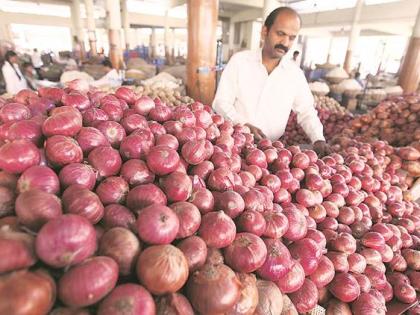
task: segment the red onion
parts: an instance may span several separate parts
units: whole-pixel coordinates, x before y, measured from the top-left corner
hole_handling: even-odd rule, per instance
[[[58,284],[58,293],[60,300],[64,302],[67,305],[73,307],[82,307],[94,304],[107,295],[116,285],[118,278],[118,265],[114,260],[108,257],[98,256],[97,257],[91,258],[72,268],[61,277]]]
[[[106,229],[110,229],[114,227],[123,227],[135,231],[135,225],[136,219],[133,213],[127,208],[121,205],[117,204],[112,204],[105,207],[104,212],[104,216],[102,219],[102,223]]]
[[[373,295],[370,293],[362,293],[352,305],[352,310],[355,315],[360,315],[364,314],[369,315],[385,315],[386,313],[386,308],[384,304],[378,299]]]
[[[364,273],[369,279],[371,283],[373,288],[380,290],[384,288],[386,284],[386,279],[384,273],[376,267],[372,265],[367,265],[367,266]]]
[[[338,273],[330,284],[329,287],[330,292],[338,299],[343,302],[351,302],[357,299],[360,294],[360,289],[359,285],[357,281],[351,274],[347,273]]]
[[[34,237],[28,234],[17,231],[13,231],[10,226],[7,225],[0,228],[0,254],[2,255],[2,259],[0,263],[0,273],[5,273],[20,269],[27,268],[35,264],[37,260],[34,251]]]
[[[187,296],[195,310],[203,314],[210,314],[223,313],[228,311],[236,304],[240,297],[241,291],[241,283],[233,271],[225,265],[221,264],[216,265],[210,264],[206,264],[204,267],[194,273],[190,278],[187,285]]]
[[[15,211],[20,223],[37,232],[42,226],[44,224],[50,220],[58,217],[62,214],[61,201],[55,195],[36,189],[26,191],[20,194],[16,200],[15,207]]]
[[[179,172],[174,172],[163,178],[161,178],[160,182],[162,189],[165,193],[167,197],[170,202],[185,201],[190,197],[192,190],[192,183],[190,178],[186,174]]]
[[[155,177],[153,173],[149,170],[145,162],[137,159],[132,159],[124,163],[121,168],[120,175],[132,186],[136,186],[138,185],[152,183]]]
[[[330,251],[329,250],[326,254],[327,257],[331,260],[334,265],[336,272],[340,272],[347,273],[349,270],[349,264],[347,258],[347,254],[338,252]]]
[[[127,205],[132,211],[139,210],[153,204],[166,205],[167,201],[165,194],[156,185],[152,184],[141,185],[137,186],[130,190],[127,196],[126,203]]]
[[[222,210],[229,216],[233,219],[237,217],[239,215],[244,211],[245,205],[243,198],[237,192],[233,191],[226,191],[218,195],[218,196],[215,201],[215,206],[218,210]]]
[[[256,271],[262,278],[273,281],[277,281],[288,273],[292,266],[292,259],[289,250],[285,247],[281,241],[273,239],[265,239],[264,242],[266,246],[267,250],[267,255],[264,264]]]
[[[35,121],[29,120],[18,121],[13,123],[8,130],[8,140],[11,141],[23,139],[29,140],[38,146],[42,143],[42,132],[41,128]]]
[[[103,110],[98,108],[89,108],[83,112],[83,124],[86,126],[92,126],[96,123],[100,121],[105,121],[109,119],[109,117],[107,113]]]
[[[51,220],[44,225],[39,232],[36,239],[36,252],[38,257],[47,264],[53,267],[59,268],[77,264],[81,262],[92,255],[96,249],[96,238],[95,231],[91,223],[86,219],[80,216],[71,214],[67,214]]]
[[[125,312],[129,312],[133,314],[152,315],[156,314],[156,307],[152,296],[145,288],[137,284],[127,283],[116,286],[111,292],[100,304],[98,310],[98,315],[116,315]],[[130,301],[130,303],[126,302]]]
[[[318,299],[318,291],[314,283],[310,279],[305,279],[303,285],[296,291],[288,295],[299,313],[304,313],[309,312],[317,305]]]
[[[267,249],[263,241],[257,236],[253,234],[244,232],[246,233],[238,233],[233,243],[228,246],[225,250],[225,255],[226,263],[235,270],[239,272],[249,273],[254,271],[261,267],[264,263],[266,259],[267,253]]]
[[[188,264],[186,258],[180,250],[172,245],[158,245],[148,247],[141,253],[137,262],[137,275],[140,281],[150,293],[157,295],[162,295],[168,293],[174,293],[183,287],[188,278]],[[163,269],[166,272],[162,272]]]
[[[104,208],[99,198],[96,194],[82,186],[76,185],[72,185],[67,188],[64,192],[62,196],[63,207],[65,212],[79,215],[84,217],[89,220],[93,225],[100,221],[104,214]]]
[[[348,256],[349,270],[350,271],[354,273],[363,273],[367,265],[365,257],[360,254],[356,253],[353,253]]]
[[[413,303],[415,302],[417,298],[416,296],[416,292],[412,286],[406,283],[396,283],[394,287],[394,294],[397,299],[403,303]]]
[[[178,153],[174,150],[168,147],[164,146],[156,146],[152,148],[147,156],[147,164],[150,170],[156,174],[161,175],[166,175],[174,171],[178,166],[179,161],[179,157]]]
[[[46,140],[45,149],[45,153],[48,160],[51,163],[55,166],[61,167],[73,163],[78,163],[82,162],[83,158],[83,153],[80,147],[76,141],[69,137],[64,136],[60,135],[54,135]]]
[[[361,240],[361,243],[365,246],[374,249],[378,250],[382,248],[385,244],[385,240],[382,235],[376,232],[369,232],[365,234],[364,234]]]
[[[282,213],[273,212],[269,211],[267,211],[263,213],[265,224],[266,222],[266,228],[264,232],[263,231],[263,236],[271,238],[280,238],[288,231],[289,227],[289,223],[287,217]]]
[[[148,115],[150,111],[154,108],[155,108],[155,104],[152,99],[147,96],[142,96],[134,103],[133,107],[139,115]]]
[[[11,121],[25,120],[30,118],[32,116],[28,107],[22,104],[16,103],[9,103],[4,105],[0,108],[0,121],[4,123]]]
[[[195,190],[194,190],[189,200],[192,203],[196,206],[202,214],[204,214],[213,210],[214,204],[214,198],[211,192],[208,190],[204,188],[200,188]]]
[[[305,274],[302,266],[296,261],[292,260],[292,264],[290,270],[278,281],[276,283],[282,293],[289,293],[296,292],[303,285],[305,278]]]
[[[310,278],[317,287],[317,288],[321,288],[326,286],[333,280],[335,273],[334,266],[332,262],[325,256],[322,256],[320,260],[317,268],[310,276]]]
[[[114,121],[117,122],[121,120],[123,116],[123,111],[119,103],[106,102],[100,106],[100,110],[101,108],[108,116],[110,121]]]
[[[210,188],[217,191],[224,191],[233,188],[234,182],[233,174],[229,169],[223,168],[219,168],[210,173],[210,175],[207,183]]]
[[[40,155],[38,150],[35,145],[31,142],[27,140],[16,140],[5,144],[0,147],[0,169],[13,174],[18,174],[23,172],[30,167],[39,164],[40,160]]]
[[[121,177],[112,176],[107,178],[100,183],[96,189],[96,193],[103,204],[104,205],[115,203],[125,203],[126,196],[129,190],[129,186],[127,182]]]
[[[91,127],[83,127],[79,132],[75,138],[81,148],[83,152],[87,154],[95,148],[100,146],[104,146],[109,145],[108,141],[105,137],[98,129]]]
[[[317,269],[321,253],[318,248],[317,244],[313,239],[305,238],[294,242],[289,248],[291,256],[299,262],[302,266],[305,272],[306,276],[310,275]]]
[[[101,238],[98,250],[99,255],[107,256],[113,258],[118,265],[119,275],[129,275],[132,271],[135,265],[135,263],[141,250],[141,245],[137,237],[132,232],[125,228],[120,227],[116,227],[106,231]]]
[[[201,218],[200,213],[197,207],[191,203],[187,202],[178,202],[171,204],[170,208],[175,212],[179,220],[179,227],[178,232],[176,238],[185,238],[193,235],[197,231],[199,227],[201,222]]]
[[[106,177],[114,175],[117,175],[121,167],[122,161],[118,151],[108,146],[101,146],[103,147],[98,147],[94,149],[90,152],[88,156],[88,160],[92,167],[97,170],[100,177]]]
[[[206,214],[202,217],[202,222],[199,229],[199,235],[206,242],[207,246],[217,248],[223,248],[228,246],[234,241],[236,232],[236,228],[233,220],[222,211],[218,211],[216,212],[210,212]]]
[[[82,127],[82,115],[75,109],[71,110],[54,114],[53,114],[45,120],[42,126],[42,131],[45,136],[50,137],[48,136],[59,135],[73,137],[79,132]]]
[[[185,256],[187,260],[190,273],[194,272],[202,267],[206,261],[207,255],[208,250],[205,242],[200,237],[196,236],[191,236],[178,243],[177,247],[182,251]]]
[[[254,315],[274,314],[278,314],[282,313],[283,305],[283,301],[284,297],[282,297],[281,293],[278,287],[273,283],[269,281],[257,280],[258,298],[258,304],[255,310]]]
[[[76,163],[72,163],[67,165],[62,168],[59,174],[60,183],[64,189],[72,185],[77,184],[82,186],[90,190],[95,186],[96,180],[96,175],[94,171],[90,166],[86,164]]]
[[[140,210],[138,216],[136,225],[137,224],[138,233],[141,240],[151,244],[169,244],[174,240],[178,232],[180,224],[178,217],[172,209],[162,205],[154,204]]]
[[[2,297],[0,300],[0,309],[3,314],[48,314],[55,302],[56,290],[54,281],[47,272],[40,270],[33,271],[24,270],[5,274],[0,277],[0,296]],[[17,302],[12,304],[11,301]]]
[[[43,166],[32,166],[25,171],[19,178],[17,185],[17,191],[20,193],[30,190],[35,189],[39,189],[48,193],[57,194],[59,191],[60,186],[58,176],[50,168]]]
[[[408,268],[409,266],[412,270],[419,271],[420,271],[420,252],[419,250],[409,249],[404,249],[402,253],[403,256],[407,262]]]
[[[287,217],[289,224],[289,228],[285,234],[284,235],[285,238],[289,240],[295,241],[304,238],[306,234],[307,230],[307,223],[305,218],[303,214],[298,210],[289,209],[285,209],[283,213]]]

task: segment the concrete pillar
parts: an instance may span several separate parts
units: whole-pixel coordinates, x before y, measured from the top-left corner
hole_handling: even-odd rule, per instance
[[[94,9],[93,0],[85,0],[85,4],[87,21],[88,36],[90,48],[90,52],[92,56],[96,56],[97,55],[96,34],[96,27],[94,17]]]
[[[130,26],[128,14],[127,4],[127,0],[122,0],[120,1],[121,9],[121,13],[122,25],[124,32],[124,37],[125,49],[130,49],[131,44],[130,39],[131,41]]]
[[[150,47],[149,49],[151,56],[152,59],[156,58],[157,54],[157,48],[156,50],[157,45],[156,30],[155,28],[152,28],[152,32],[150,38]]]
[[[330,63],[331,58],[331,54],[334,40],[334,36],[332,35],[330,38],[328,50],[327,56],[326,63]]]
[[[77,56],[78,58],[83,59],[84,43],[83,33],[82,22],[80,12],[80,0],[72,0],[71,7],[70,5],[71,11],[72,30],[73,40],[73,47],[74,51],[80,51],[80,56]]]
[[[121,38],[121,19],[120,2],[116,0],[106,0],[106,6],[108,21],[108,30],[110,47],[109,54],[112,63],[114,68],[119,69],[122,67],[123,63],[122,49]]]
[[[164,41],[165,57],[167,64],[171,64],[172,63],[171,58],[171,37],[169,23],[169,18],[168,13],[169,15],[169,10],[167,10],[165,11],[164,30]]]
[[[365,0],[357,0],[356,7],[355,5],[352,24],[349,37],[348,45],[344,62],[344,69],[348,72],[350,72],[352,68],[352,64],[351,64],[353,52],[356,46],[357,40],[360,34],[360,28],[358,25],[360,18],[364,1]]]
[[[230,20],[229,27],[229,31],[228,50],[229,48],[228,56],[229,58],[233,55],[234,51],[234,46],[235,28],[235,23],[231,21]]]
[[[408,47],[403,63],[399,79],[399,84],[403,89],[405,93],[411,93],[416,91],[419,85],[420,81],[420,9],[419,9],[413,31]]]
[[[215,66],[216,60],[216,48],[217,50],[216,36],[219,0],[187,0],[188,18],[188,47],[187,70],[187,93],[196,100],[200,101],[206,104],[211,104],[213,100],[216,86],[216,73],[213,71],[199,71],[199,68],[203,70]]]

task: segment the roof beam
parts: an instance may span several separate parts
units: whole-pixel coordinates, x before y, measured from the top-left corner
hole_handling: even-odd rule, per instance
[[[220,0],[220,3],[224,3],[229,4],[238,5],[256,8],[262,8],[264,3],[264,0]]]

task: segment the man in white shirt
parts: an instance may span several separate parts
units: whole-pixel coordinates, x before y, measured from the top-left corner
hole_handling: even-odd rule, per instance
[[[5,61],[2,67],[2,72],[4,80],[6,84],[6,90],[8,94],[15,95],[20,91],[28,88],[27,82],[25,78],[21,72],[18,65],[18,58],[17,54],[13,51],[8,51],[5,55]]]
[[[314,105],[314,100],[304,75],[294,61],[282,58],[292,46],[300,29],[301,21],[299,16],[293,9],[286,7],[280,7],[270,13],[265,22],[261,35],[264,42],[262,50],[254,51],[243,51],[233,55],[223,72],[213,104],[214,110],[218,113],[234,122],[248,125],[256,140],[266,137],[272,140],[276,140],[282,136],[285,130],[292,109],[297,115],[297,120],[313,143],[314,150],[323,155],[330,151],[323,135],[323,127],[317,115]]]
[[[122,81],[119,74],[117,70],[113,68],[111,61],[109,59],[105,59],[102,63],[102,64],[105,68],[107,73],[104,76],[90,84],[93,86],[98,87],[102,87],[106,86],[115,87],[121,86]]]

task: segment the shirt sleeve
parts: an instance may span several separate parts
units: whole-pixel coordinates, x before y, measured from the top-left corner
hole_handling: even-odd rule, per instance
[[[293,107],[293,111],[297,114],[297,120],[298,124],[302,127],[306,134],[313,143],[320,140],[325,141],[323,133],[323,126],[317,114],[314,104],[314,99],[307,82],[302,72],[300,72],[298,82],[298,91],[294,101]]]
[[[8,94],[13,94],[13,95],[19,92],[21,84],[19,79],[16,74],[14,70],[11,66],[3,65],[2,69],[4,80],[6,84],[6,89]]]
[[[213,104],[213,108],[215,112],[223,116],[223,117],[231,120],[235,123],[240,123],[237,111],[234,105],[236,97],[237,85],[237,56],[232,56],[222,73],[217,90]]]

